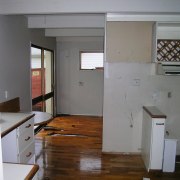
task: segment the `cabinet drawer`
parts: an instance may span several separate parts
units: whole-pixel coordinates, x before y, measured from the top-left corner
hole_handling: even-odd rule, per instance
[[[35,146],[33,141],[23,152],[21,152],[19,157],[20,163],[25,163],[25,164],[34,156],[35,152]]]
[[[32,130],[28,130],[28,131],[23,133],[23,134],[19,136],[18,141],[19,153],[25,149],[30,143],[34,141],[34,132]]]
[[[34,118],[32,118],[30,119],[24,123],[18,128],[19,134],[20,135],[27,131],[27,130],[31,129],[33,132],[34,126]]]

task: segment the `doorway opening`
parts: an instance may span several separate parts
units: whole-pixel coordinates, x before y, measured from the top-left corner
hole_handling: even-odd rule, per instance
[[[32,110],[35,111],[40,111],[49,113],[53,115],[54,115],[54,52],[51,50],[40,47],[32,44],[31,47],[31,82],[32,102]]]

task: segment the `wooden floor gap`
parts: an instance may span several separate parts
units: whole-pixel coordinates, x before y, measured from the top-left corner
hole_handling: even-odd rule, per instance
[[[56,132],[50,132],[52,133],[48,133],[47,136],[61,136],[74,137],[92,137],[90,136],[79,134],[64,134]]]

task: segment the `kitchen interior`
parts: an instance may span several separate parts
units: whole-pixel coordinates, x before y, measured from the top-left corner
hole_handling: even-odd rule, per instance
[[[71,35],[62,35],[65,31],[60,31],[60,37],[54,41],[52,33],[56,29],[47,29],[45,33],[47,37],[43,39],[44,31],[37,29],[48,26],[48,22],[53,28],[53,20],[57,23],[58,16],[46,16],[42,15],[25,17],[20,15],[16,16],[0,16],[0,24],[2,28],[0,31],[0,37],[3,41],[0,45],[0,52],[4,59],[0,59],[0,69],[2,86],[0,88],[0,104],[20,96],[20,104],[15,113],[1,112],[1,143],[3,147],[8,154],[0,156],[0,174],[8,179],[13,179],[8,176],[6,168],[15,168],[2,162],[25,163],[34,164],[20,167],[16,164],[17,168],[20,168],[19,172],[25,172],[29,179],[33,178],[37,180],[38,166],[34,162],[35,154],[31,153],[27,158],[25,152],[26,148],[30,148],[34,149],[33,118],[34,114],[22,113],[17,111],[29,112],[32,111],[31,105],[30,78],[29,76],[30,72],[30,51],[29,42],[47,47],[56,51],[57,74],[56,81],[57,108],[55,113],[84,114],[77,109],[68,108],[73,99],[67,99],[68,104],[61,104],[67,100],[61,95],[65,92],[69,95],[77,95],[67,91],[66,87],[60,91],[59,85],[65,85],[70,75],[73,76],[74,69],[63,79],[59,83],[62,68],[60,58],[64,52],[64,57],[63,62],[70,59],[64,66],[65,68],[74,67],[71,56],[79,50],[73,48],[69,50],[66,45],[74,43],[78,37],[78,41],[92,42],[101,44],[96,49],[104,49],[104,71],[103,73],[104,83],[100,85],[103,86],[103,111],[89,113],[85,111],[85,115],[103,115],[103,136],[102,151],[105,153],[119,153],[130,154],[137,153],[141,154],[147,171],[158,170],[174,174],[176,162],[176,156],[180,155],[180,149],[179,140],[180,136],[179,129],[179,119],[180,115],[179,111],[180,99],[179,93],[180,87],[179,82],[180,64],[179,66],[180,56],[180,20],[179,15],[173,14],[172,15],[134,14],[123,15],[120,13],[109,13],[101,15],[97,15],[101,23],[101,29],[104,25],[105,32],[98,29],[98,35],[94,35],[94,31],[87,32],[85,41],[83,35],[80,39],[78,32],[71,32]],[[16,133],[30,137],[30,141],[25,138],[25,143],[21,137],[17,140]],[[8,153],[9,145],[13,145],[13,142],[18,142],[13,149],[13,153]],[[65,48],[62,54],[60,49],[63,42]],[[87,82],[79,76],[78,82]],[[106,32],[103,38],[104,45],[102,45],[102,33]],[[73,82],[67,86],[67,88],[72,87]],[[69,16],[62,16],[66,21]],[[30,126],[28,132],[24,128]],[[93,17],[90,22],[93,27]],[[12,63],[13,56],[16,64]],[[4,69],[8,67],[10,72]],[[16,155],[21,154],[23,158]],[[9,160],[4,161],[5,158],[9,158]],[[61,103],[57,99],[62,99]],[[99,22],[95,19],[94,23]],[[157,157],[157,148],[159,152]]]

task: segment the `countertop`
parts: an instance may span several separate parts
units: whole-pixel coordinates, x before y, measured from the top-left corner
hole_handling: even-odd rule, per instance
[[[33,117],[35,115],[32,113],[7,113],[4,112],[0,113],[0,119],[1,133],[1,137],[5,136],[7,134],[11,131],[13,130],[25,122],[29,119]]]
[[[4,180],[12,180],[14,179],[19,180],[23,180],[21,179],[27,180],[32,179],[38,170],[40,168],[36,165],[19,164],[7,163],[3,163],[3,168]]]
[[[52,119],[53,118],[52,114],[45,112],[35,111],[33,111],[31,112],[35,114],[34,120],[34,124],[35,126],[39,125],[43,125],[49,123]]]
[[[24,179],[27,180],[32,179],[38,170],[39,169],[38,165],[21,164],[7,163],[2,163],[2,159],[1,158],[0,167],[0,171],[3,172],[3,179],[6,180],[10,180],[15,178],[16,180],[20,180]],[[22,124],[34,116],[34,114],[32,113],[5,113],[1,112],[0,115],[0,128],[1,136],[0,138],[4,136]],[[1,145],[0,143],[0,149],[1,147]],[[0,150],[0,154],[1,153],[1,149]],[[0,178],[1,180],[1,176]],[[1,140],[0,142],[1,143]],[[0,155],[1,157],[1,154]],[[2,177],[2,174],[1,175]]]
[[[157,107],[153,106],[143,106],[143,109],[153,118],[166,118],[166,114],[165,116]]]

